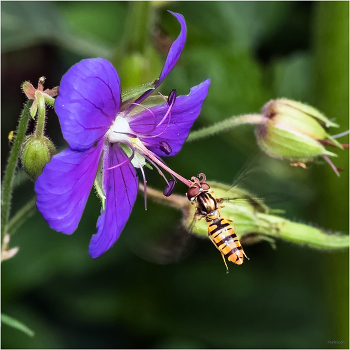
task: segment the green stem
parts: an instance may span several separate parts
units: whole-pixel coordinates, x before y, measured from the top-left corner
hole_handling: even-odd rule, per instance
[[[215,124],[211,126],[192,132],[188,137],[187,141],[192,141],[196,140],[224,131],[226,131],[237,126],[247,124],[262,124],[264,121],[264,116],[260,114],[245,114],[247,115],[235,116],[231,117]]]
[[[96,40],[96,41],[79,36],[69,32],[70,33],[60,33],[60,35],[55,38],[57,40],[58,44],[84,57],[102,57],[111,60],[113,56],[113,50],[109,46],[102,43]]]
[[[326,232],[321,229],[312,226],[290,221],[281,217],[259,213],[258,216],[259,221],[269,223],[260,226],[260,232],[269,236],[280,239],[318,249],[345,249],[349,248],[349,236],[342,234],[331,234]]]
[[[35,94],[36,99],[38,106],[38,112],[36,126],[34,134],[35,134],[36,138],[38,138],[44,135],[45,119],[45,115],[46,109],[44,96],[43,96],[39,90]]]
[[[160,204],[164,205],[169,206],[176,209],[183,210],[188,204],[189,203],[187,199],[183,196],[173,194],[169,197],[165,197],[163,193],[148,186],[147,187],[147,196],[151,197],[151,199]],[[139,191],[144,194],[144,186],[143,184],[139,184]]]
[[[25,325],[19,321],[7,315],[3,314],[1,314],[1,322],[9,326],[17,329],[32,337],[34,336],[34,332],[29,328]]]
[[[25,106],[21,114],[18,126],[16,133],[16,137],[12,148],[10,154],[2,183],[2,191],[1,214],[1,231],[2,239],[5,234],[7,224],[9,217],[10,212],[14,177],[17,165],[22,143],[24,139],[30,117],[30,108],[34,100],[29,100]]]
[[[151,2],[147,1],[137,1],[129,3],[130,9],[126,23],[125,35],[124,40],[125,49],[124,53],[137,52],[144,53],[145,48],[149,40],[150,26],[152,17],[151,14],[152,7],[151,6]]]
[[[28,202],[19,210],[17,212],[9,221],[7,227],[7,233],[11,234],[11,235],[15,233],[24,222],[36,213],[36,197],[34,197]]]

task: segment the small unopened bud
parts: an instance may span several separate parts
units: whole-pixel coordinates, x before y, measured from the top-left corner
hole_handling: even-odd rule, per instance
[[[52,158],[56,151],[54,144],[45,136],[36,137],[35,135],[28,135],[25,140],[21,152],[21,159],[24,169],[29,176],[34,180],[41,175],[44,167]]]
[[[330,140],[332,145],[343,149],[342,145],[337,142],[334,138],[327,133],[326,127],[340,127],[328,119],[316,109],[298,102],[285,99],[270,100],[262,109],[262,113],[264,117],[264,123],[257,126],[255,131],[258,144],[263,151],[272,157],[279,158],[286,158],[293,162],[306,162],[311,161],[318,156],[336,156],[336,154],[328,151],[324,146],[324,140]]]

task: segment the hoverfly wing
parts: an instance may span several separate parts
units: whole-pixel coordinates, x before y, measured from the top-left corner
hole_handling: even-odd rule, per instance
[[[194,237],[190,234],[181,226],[160,233],[160,237],[153,237],[152,239],[142,240],[133,243],[130,247],[134,254],[146,261],[162,265],[177,263],[187,257],[193,250],[195,241]]]

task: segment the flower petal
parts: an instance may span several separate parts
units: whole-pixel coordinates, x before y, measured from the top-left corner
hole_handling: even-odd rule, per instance
[[[179,151],[188,135],[190,128],[200,112],[202,104],[207,96],[208,90],[210,83],[210,78],[200,84],[191,88],[189,95],[177,97],[174,105],[171,110],[170,123],[168,118],[159,126],[145,137],[139,135],[141,139],[151,151],[160,156],[173,156]],[[129,124],[133,131],[139,134],[146,133],[161,121],[169,108],[168,104],[165,104],[149,109],[153,112],[154,116],[148,111],[143,112],[130,118]],[[171,148],[171,153],[167,154],[160,150],[159,145],[164,140]],[[158,137],[148,137],[160,134]]]
[[[79,222],[95,177],[103,144],[102,139],[97,146],[84,151],[76,151],[68,149],[57,155],[46,165],[43,172],[36,182],[35,186],[35,190],[37,194],[37,206],[39,210],[52,229],[68,234],[73,233]]]
[[[105,212],[101,212],[101,215],[98,220],[97,225],[98,233],[92,236],[89,249],[90,255],[94,258],[99,256],[112,246],[119,237],[122,230],[131,212],[137,194],[138,182],[134,168],[130,162],[125,163],[119,167],[107,170],[107,168],[112,167],[125,161],[127,157],[120,147],[116,144],[112,144],[109,148],[105,155],[104,164],[104,189],[106,196],[106,203]]]
[[[174,12],[168,11],[174,16],[176,17],[179,22],[181,26],[181,30],[179,35],[172,45],[168,53],[168,55],[162,71],[156,83],[155,87],[159,86],[160,84],[170,72],[173,68],[177,62],[181,54],[186,41],[187,31],[186,25],[184,17],[180,14]]]
[[[180,14],[171,11],[167,11],[177,18],[181,26],[181,30],[179,35],[170,48],[168,53],[167,58],[162,71],[158,79],[154,82],[154,86],[145,92],[138,98],[134,102],[139,103],[148,97],[161,83],[170,72],[173,68],[177,62],[181,54],[186,41],[187,31],[186,25],[184,17]]]
[[[61,126],[64,137],[69,144],[71,149],[77,150],[92,147],[94,143],[104,135],[118,113],[121,101],[121,91],[119,78],[117,73],[111,63],[101,58],[83,60],[71,67],[67,73],[63,76],[59,90],[59,95],[56,100],[55,105],[55,109],[60,121]]]

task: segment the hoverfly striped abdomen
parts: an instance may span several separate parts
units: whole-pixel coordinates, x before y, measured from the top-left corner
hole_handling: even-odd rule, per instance
[[[229,222],[225,218],[218,217],[217,219],[211,220],[206,219],[208,224],[208,233],[209,237],[218,250],[228,258],[228,260],[239,265],[243,264],[243,256],[244,252],[239,240],[234,230]]]
[[[199,180],[197,177],[192,177],[193,182],[188,191],[187,196],[189,200],[197,205],[196,215],[203,217],[205,217],[208,227],[208,236],[215,246],[220,251],[228,272],[228,268],[225,260],[225,256],[232,262],[239,265],[243,264],[243,257],[246,256],[234,229],[228,220],[221,217],[218,208],[218,200],[210,193],[210,186],[205,182],[206,178],[204,174],[198,174],[203,179]]]

